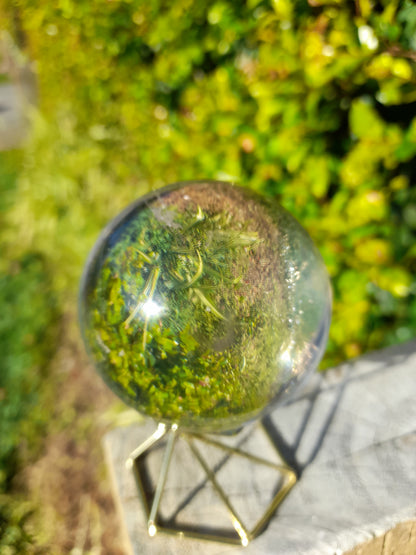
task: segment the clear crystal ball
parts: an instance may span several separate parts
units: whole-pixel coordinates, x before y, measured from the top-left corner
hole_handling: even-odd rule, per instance
[[[325,347],[330,319],[331,297],[329,280],[323,261],[307,233],[280,205],[249,190],[226,183],[204,181],[179,183],[154,192],[136,201],[109,224],[91,252],[82,281],[80,299],[80,317],[84,340],[98,370],[111,389],[129,405],[161,422],[175,423],[186,429],[212,431],[232,430],[262,414],[276,402],[286,397],[302,377],[317,367]]]

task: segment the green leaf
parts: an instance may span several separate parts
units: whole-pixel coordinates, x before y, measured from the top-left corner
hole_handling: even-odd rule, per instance
[[[351,132],[358,138],[371,139],[380,139],[383,137],[384,129],[384,124],[373,107],[367,102],[362,99],[357,99],[352,103],[349,115],[349,119]]]

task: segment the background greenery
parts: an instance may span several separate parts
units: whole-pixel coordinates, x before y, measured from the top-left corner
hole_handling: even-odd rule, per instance
[[[416,263],[416,163],[416,6],[412,1],[272,0],[221,1],[191,0],[56,0],[0,0],[1,25],[36,64],[40,94],[40,111],[31,111],[32,133],[23,150],[0,154],[1,219],[0,347],[2,352],[0,384],[0,493],[0,546],[7,546],[7,553],[20,552],[19,542],[41,543],[28,537],[24,523],[30,509],[12,505],[8,496],[17,470],[35,458],[50,427],[44,407],[56,383],[56,368],[50,362],[62,340],[62,328],[79,345],[75,320],[78,282],[86,256],[102,226],[125,205],[150,189],[182,179],[205,178],[232,180],[277,197],[308,230],[325,258],[334,287],[334,314],[324,368],[368,350],[411,339],[416,331],[415,267]],[[23,449],[17,440],[21,436],[28,438]]]

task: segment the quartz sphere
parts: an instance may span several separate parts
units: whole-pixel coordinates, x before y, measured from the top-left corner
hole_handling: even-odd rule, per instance
[[[129,405],[161,422],[174,423],[188,430],[219,432],[234,429],[262,414],[276,402],[286,398],[296,384],[320,362],[326,342],[330,318],[331,297],[329,281],[323,261],[309,236],[296,220],[277,203],[246,189],[222,182],[199,181],[179,183],[154,192],[136,201],[108,225],[90,254],[81,284],[80,317],[84,340],[97,368],[110,388]]]

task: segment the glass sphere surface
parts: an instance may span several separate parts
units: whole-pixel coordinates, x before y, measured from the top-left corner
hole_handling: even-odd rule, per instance
[[[323,261],[309,236],[293,217],[278,204],[251,191],[228,183],[202,181],[180,183],[155,191],[132,204],[106,227],[90,254],[82,280],[80,298],[80,318],[84,340],[98,370],[111,389],[129,405],[161,422],[175,423],[186,429],[217,432],[235,429],[258,416],[287,396],[300,379],[317,367],[325,347],[330,319],[331,297],[329,281]]]

